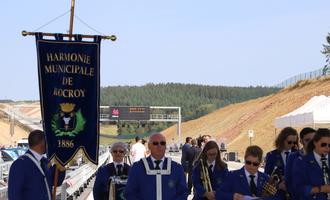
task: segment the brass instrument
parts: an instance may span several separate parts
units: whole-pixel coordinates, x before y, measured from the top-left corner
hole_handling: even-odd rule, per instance
[[[280,178],[279,177],[276,173],[276,171],[278,167],[276,166],[275,166],[270,176],[269,180],[265,184],[263,187],[262,193],[262,197],[266,197],[273,196],[277,193],[277,186],[279,182]]]
[[[321,162],[323,175],[324,182],[327,186],[328,185],[330,184],[329,182],[328,169],[327,163],[327,159],[324,154],[323,156],[322,154],[321,158]],[[330,200],[330,193],[327,193],[327,200]]]
[[[211,192],[213,191],[211,183],[209,174],[207,164],[202,161],[204,160],[200,159],[201,175],[201,179],[203,186],[203,187],[206,191],[207,192]]]

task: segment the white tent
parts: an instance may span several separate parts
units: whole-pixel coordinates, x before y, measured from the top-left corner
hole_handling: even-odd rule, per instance
[[[302,106],[295,110],[289,113],[275,119],[275,127],[278,128],[283,128],[288,126],[295,127],[304,127],[308,126],[313,127],[329,127],[330,125],[330,97],[328,97],[323,95],[321,96],[316,96],[312,97],[309,101]]]

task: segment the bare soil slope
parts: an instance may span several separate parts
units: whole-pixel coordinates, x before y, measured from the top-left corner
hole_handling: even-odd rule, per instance
[[[247,130],[253,129],[255,134],[252,143],[261,146],[265,152],[266,152],[274,148],[274,142],[276,135],[280,130],[275,130],[274,123],[275,118],[292,111],[306,103],[311,97],[319,95],[330,96],[330,78],[322,78],[324,79],[316,80],[302,81],[291,87],[284,89],[277,93],[272,95],[241,103],[230,105],[216,111],[198,119],[186,122],[182,124],[182,140],[187,136],[198,137],[199,135],[208,134],[212,135],[218,141],[224,141],[227,145],[229,151],[235,151],[239,152],[239,156],[243,155],[246,147],[249,145],[249,140]],[[163,131],[163,132],[169,141],[177,139],[176,132],[176,126],[173,126]]]

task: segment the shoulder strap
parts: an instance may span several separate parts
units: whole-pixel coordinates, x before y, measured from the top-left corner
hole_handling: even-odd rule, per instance
[[[26,156],[32,160],[32,161],[39,170],[42,175],[43,175],[46,188],[47,189],[48,199],[51,200],[51,198],[48,182],[46,176],[39,163],[31,154],[27,153],[23,155]]]

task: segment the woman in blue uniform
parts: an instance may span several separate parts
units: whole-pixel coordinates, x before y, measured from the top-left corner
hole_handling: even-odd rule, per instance
[[[116,142],[114,143],[113,143],[110,151],[113,159],[113,162],[103,166],[98,169],[95,182],[93,189],[93,195],[95,200],[108,200],[109,198],[109,191],[111,179],[112,176],[127,176],[129,171],[130,166],[123,162],[125,154],[126,156],[127,151],[127,147],[126,143],[120,142]]]
[[[269,175],[276,174],[279,178],[279,180],[277,180],[279,189],[280,189],[281,197],[284,199],[289,199],[289,198],[284,178],[285,172],[285,168],[289,155],[293,152],[298,148],[298,134],[296,130],[294,128],[290,127],[285,127],[287,128],[282,129],[275,141],[275,145],[276,149],[272,151],[267,153],[265,162],[265,167],[264,172]]]
[[[307,155],[306,155],[295,160],[293,167],[294,169],[292,178],[294,190],[300,194],[300,200],[326,200],[330,199],[329,163],[330,141],[330,133],[329,129],[318,129],[312,141],[310,141],[307,147]]]
[[[294,171],[293,164],[295,160],[307,154],[307,146],[310,140],[311,141],[312,140],[314,136],[316,131],[312,128],[308,127],[306,127],[301,130],[299,135],[300,141],[300,142],[302,145],[302,149],[301,149],[298,151],[291,153],[288,158],[285,170],[285,180],[286,186],[292,200],[299,199],[299,193],[296,193],[293,189],[294,185],[292,183],[292,174]]]
[[[193,184],[195,190],[193,200],[215,200],[215,192],[220,186],[222,184],[228,173],[227,167],[226,163],[221,160],[220,151],[218,146],[215,141],[210,141],[205,144],[204,148],[199,157],[196,166],[193,170],[192,178]],[[201,172],[202,168],[202,164],[209,175],[209,179],[213,190],[208,191],[203,185],[202,180],[203,176]]]

